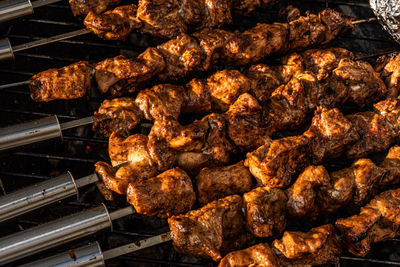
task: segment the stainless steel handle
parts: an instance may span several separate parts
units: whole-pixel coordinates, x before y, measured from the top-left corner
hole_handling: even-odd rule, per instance
[[[3,23],[7,21],[11,20],[27,15],[33,14],[34,10],[30,0],[4,0],[0,1],[0,23]]]
[[[0,265],[2,265],[42,251],[68,242],[76,239],[90,235],[102,229],[110,227],[112,226],[111,219],[105,206],[104,205],[75,214],[38,226],[4,237],[0,239]]]
[[[78,189],[72,175],[69,172],[45,181],[16,191],[1,197],[0,198],[0,222],[2,222],[26,213],[39,208],[74,195],[78,196]]]
[[[0,39],[0,62],[3,63],[7,63],[14,62],[14,54],[13,49],[8,38],[2,38],[4,39]]]
[[[56,255],[23,265],[20,267],[61,267],[72,266],[77,267],[81,266],[90,267],[96,267],[105,266],[103,255],[100,247],[97,241],[95,243],[82,247],[70,250],[66,252],[62,253]]]
[[[24,123],[3,128],[0,129],[0,151],[4,151],[21,146],[52,139],[57,138],[62,138],[62,133],[60,125],[57,116],[49,116],[51,117],[42,118],[37,120]]]

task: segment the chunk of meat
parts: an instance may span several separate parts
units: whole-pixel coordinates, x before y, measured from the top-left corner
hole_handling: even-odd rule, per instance
[[[243,164],[243,160],[235,164],[223,167],[203,168],[195,178],[198,200],[201,205],[204,205],[212,201],[229,195],[246,193],[253,187],[253,180],[252,176],[248,170]]]
[[[272,93],[278,86],[282,84],[281,78],[278,72],[270,67],[264,64],[260,64],[256,65],[252,65],[245,74],[250,80],[251,84],[250,89],[250,93],[256,97],[259,102],[263,103],[269,100]]]
[[[211,259],[218,262],[225,254],[233,250],[241,248],[247,240],[244,227],[244,220],[242,210],[242,201],[241,197],[237,195],[233,195],[225,198],[214,201],[197,210],[193,210],[183,215],[173,216],[168,219],[168,222],[174,247],[176,251],[196,257]]]
[[[52,68],[39,73],[31,77],[29,85],[31,98],[37,102],[46,102],[58,99],[64,99],[66,100],[80,98],[84,96],[91,87],[91,74],[92,68],[87,61],[80,61],[58,69]]]
[[[184,95],[184,101],[182,105],[181,111],[185,113],[210,113],[212,110],[212,106],[210,93],[208,88],[207,83],[204,79],[193,79],[189,82],[185,86],[186,91]]]
[[[258,187],[243,195],[244,204],[246,211],[246,221],[247,229],[254,235],[260,237],[266,237],[280,235],[286,227],[287,220],[286,215],[286,206],[287,198],[281,189],[264,187]]]
[[[382,80],[384,80],[386,85],[388,89],[388,96],[393,97],[397,97],[400,92],[400,53],[396,53],[378,58],[377,63],[375,67],[375,71],[378,72]]]
[[[69,2],[72,12],[74,16],[86,16],[90,11],[96,14],[99,14],[107,10],[113,6],[117,5],[122,1],[120,0],[69,0]]]
[[[136,105],[133,98],[127,97],[120,98],[116,98],[109,100],[104,100],[99,108],[97,112],[94,113],[94,120],[93,129],[98,131],[105,136],[110,136],[112,132],[122,136],[128,136],[131,131],[139,124],[143,117],[143,113]]]
[[[192,208],[195,202],[196,198],[190,178],[184,171],[178,168],[174,168],[164,172],[155,177],[141,181],[130,183],[127,190],[127,201],[134,206],[137,213],[149,216],[156,216],[164,218],[187,212]]]
[[[397,185],[400,183],[400,148],[399,146],[395,146],[391,148],[390,149],[387,155],[383,161],[380,165],[380,167],[388,171],[387,172],[382,178],[379,182],[379,186],[381,187]]]

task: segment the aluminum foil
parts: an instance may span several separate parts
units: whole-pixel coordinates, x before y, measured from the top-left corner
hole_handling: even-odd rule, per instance
[[[388,31],[396,42],[400,43],[400,0],[370,0],[370,5],[372,9],[377,17],[379,21],[385,30]]]

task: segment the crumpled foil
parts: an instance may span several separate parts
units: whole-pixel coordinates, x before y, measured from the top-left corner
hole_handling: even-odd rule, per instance
[[[396,42],[400,43],[400,0],[370,0],[370,5],[372,9],[377,17],[379,21],[385,30],[390,33],[393,38]]]

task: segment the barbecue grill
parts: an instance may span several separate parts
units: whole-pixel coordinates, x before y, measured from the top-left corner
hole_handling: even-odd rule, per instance
[[[5,194],[69,171],[76,177],[84,176],[93,172],[93,164],[99,160],[107,160],[107,140],[93,132],[89,125],[63,131],[63,142],[49,142],[36,147],[23,148],[0,156],[0,193]],[[25,80],[37,72],[53,67],[60,67],[79,60],[87,60],[93,62],[121,54],[128,56],[136,56],[147,47],[157,45],[163,41],[146,35],[133,33],[127,43],[104,41],[92,35],[83,36],[15,53],[15,65],[0,66],[0,84],[6,84]],[[61,123],[90,116],[97,109],[104,97],[93,90],[82,99],[44,103],[36,103],[31,100],[27,86],[23,85],[11,88],[0,89],[0,127],[19,123],[56,114]],[[133,214],[114,221],[112,231],[106,230],[57,247],[35,256],[29,257],[10,265],[26,263],[98,241],[102,251],[157,235],[169,231],[165,220]],[[66,0],[35,9],[35,14],[6,25],[1,25],[0,36],[7,37],[16,45],[67,32],[82,28],[81,22],[73,17]],[[0,235],[4,236],[91,208],[98,207],[104,200],[94,184],[79,188],[79,198],[71,198],[4,223]],[[332,45],[349,49],[354,52],[358,57],[373,63],[379,55],[399,50],[399,45],[395,43],[376,21],[358,25],[354,32],[341,37]],[[178,254],[173,249],[171,243],[165,243],[107,261],[107,266],[214,266],[214,263]],[[400,265],[400,239],[376,245],[371,254],[364,258],[359,258],[349,255],[343,255],[339,266],[385,266]],[[368,1],[354,0],[348,2],[331,0],[291,2],[282,0],[282,5],[292,4],[304,11],[317,12],[328,6],[356,18],[361,19],[374,17],[368,6]],[[231,29],[246,29],[258,22],[270,22],[278,20],[279,5],[272,9],[261,9],[256,11],[249,17],[235,18]],[[105,204],[110,213],[127,206],[124,196]],[[329,162],[330,169],[341,168],[348,163],[338,160]],[[150,130],[145,123],[138,131],[146,133]]]

